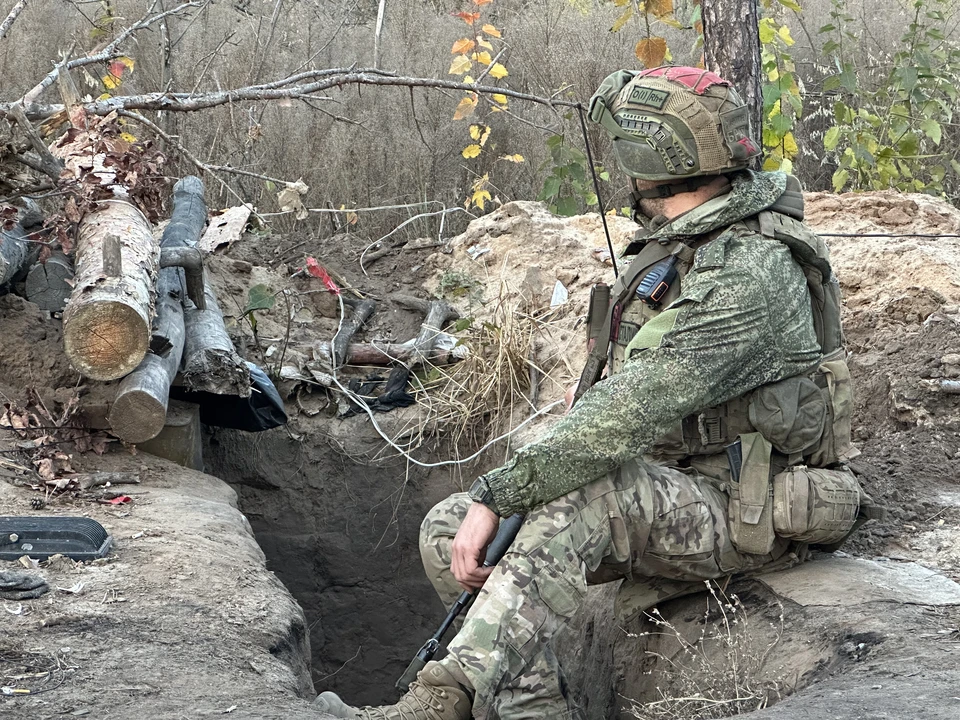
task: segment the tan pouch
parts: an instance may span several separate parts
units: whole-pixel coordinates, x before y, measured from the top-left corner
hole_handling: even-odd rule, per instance
[[[850,460],[860,454],[859,450],[853,446],[851,438],[851,427],[853,407],[852,386],[849,369],[844,359],[823,362],[818,369],[825,381],[826,386],[822,391],[827,401],[827,418],[821,440],[806,459],[812,466],[823,467]]]
[[[773,503],[770,478],[771,474],[770,462],[772,446],[759,432],[740,435],[742,458],[739,482],[731,482],[728,511],[728,522],[731,541],[740,552],[763,555],[771,552],[775,538],[773,519]]]
[[[809,544],[833,544],[841,541],[851,532],[858,515],[861,493],[857,479],[851,471],[844,469],[833,470],[794,465],[773,477],[773,525],[778,536]]]

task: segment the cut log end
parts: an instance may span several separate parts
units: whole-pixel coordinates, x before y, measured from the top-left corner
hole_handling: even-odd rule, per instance
[[[249,370],[235,352],[216,348],[201,348],[192,355],[182,374],[183,386],[190,391],[249,397],[251,392]]]
[[[83,305],[68,309],[70,319],[64,318],[64,345],[66,353],[78,371],[89,378],[102,381],[118,379],[133,371],[142,360],[149,346],[151,326],[137,310],[122,302],[118,301]]]
[[[166,421],[166,405],[148,392],[140,391],[119,395],[111,407],[108,419],[112,432],[125,442],[135,444],[147,441],[155,437],[162,431]]]

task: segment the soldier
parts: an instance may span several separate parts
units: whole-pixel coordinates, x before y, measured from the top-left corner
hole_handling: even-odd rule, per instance
[[[567,691],[550,639],[583,605],[587,584],[624,579],[617,605],[633,616],[661,601],[701,589],[705,580],[784,567],[799,561],[810,545],[835,546],[853,530],[866,499],[842,462],[857,453],[850,445],[850,387],[839,317],[839,293],[824,244],[802,224],[803,204],[798,182],[781,172],[752,172],[747,166],[760,150],[750,135],[747,110],[735,90],[717,74],[694,68],[671,67],[610,74],[591,100],[590,117],[611,135],[618,165],[630,178],[636,218],[644,227],[624,255],[634,257],[601,306],[602,327],[576,394],[583,399],[543,437],[517,451],[507,464],[478,478],[468,494],[455,495],[435,507],[421,525],[421,550],[425,569],[447,605],[464,589],[483,588],[444,658],[428,664],[397,705],[358,709],[347,706],[334,693],[322,693],[317,706],[342,718],[428,720],[580,718]],[[514,544],[495,569],[481,568],[485,548],[494,536],[501,516],[527,514]]]

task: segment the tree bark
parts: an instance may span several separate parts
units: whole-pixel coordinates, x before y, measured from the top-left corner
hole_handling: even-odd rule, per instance
[[[762,126],[762,101],[759,28],[759,14],[757,0],[704,0],[702,7],[705,64],[708,69],[717,73],[732,83],[740,94],[750,111],[751,138],[760,146]],[[760,157],[753,162],[759,167]]]
[[[186,335],[182,378],[184,387],[190,391],[234,395],[247,398],[251,394],[249,369],[237,353],[225,329],[222,314],[216,297],[209,283],[205,281],[205,294],[206,310],[201,310],[192,305],[185,311],[185,325]]]
[[[27,261],[30,254],[29,242],[21,225],[17,224],[8,230],[0,229],[0,286],[10,282]]]
[[[425,361],[432,365],[444,365],[458,362],[466,356],[466,351],[459,349],[449,350],[433,347],[425,353],[414,345],[413,340],[403,344],[393,343],[374,344],[364,343],[355,343],[347,346],[345,364],[356,366],[368,365],[389,366],[399,362],[404,363],[411,361],[421,362]],[[320,341],[312,345],[315,356],[329,367],[331,361],[330,342]]]
[[[170,266],[159,271],[157,310],[153,325],[149,352],[137,368],[121,382],[108,418],[114,434],[127,442],[140,443],[156,437],[165,425],[170,387],[180,367],[185,342],[184,303],[186,296],[187,280],[181,268]],[[177,183],[174,189],[174,207],[171,220],[164,232],[160,243],[162,253],[188,248],[199,239],[206,217],[203,183],[199,178],[188,176]]]
[[[107,200],[99,203],[99,208],[82,218],[77,231],[76,282],[63,315],[65,353],[80,373],[95,380],[112,380],[128,375],[143,359],[149,346],[155,299],[155,285],[159,263],[159,244],[154,240],[148,221],[136,207],[123,200]]]

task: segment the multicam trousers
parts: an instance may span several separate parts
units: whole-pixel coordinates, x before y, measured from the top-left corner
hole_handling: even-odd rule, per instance
[[[731,544],[727,524],[727,496],[705,477],[636,460],[608,476],[534,510],[527,517],[513,545],[486,582],[442,662],[457,664],[475,687],[474,719],[523,720],[582,717],[566,694],[562,672],[551,645],[552,636],[583,606],[587,584],[625,578],[627,583],[650,590],[654,605],[661,588],[675,581],[702,581],[761,567],[785,552],[787,546],[779,541],[771,555],[742,555]],[[420,545],[424,568],[443,602],[450,606],[461,592],[450,570],[452,540],[472,501],[461,492],[434,506],[421,525]]]

